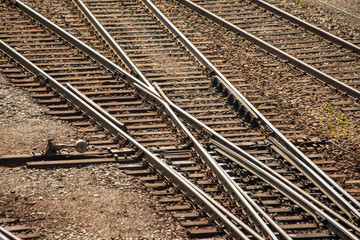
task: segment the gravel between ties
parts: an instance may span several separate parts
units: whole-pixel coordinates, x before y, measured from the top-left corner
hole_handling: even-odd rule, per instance
[[[73,139],[83,138],[83,136],[76,132],[75,129],[65,122],[57,119],[45,114],[48,110],[45,106],[40,106],[33,100],[28,92],[20,88],[15,87],[2,76],[0,74],[0,155],[9,155],[24,154],[32,152],[36,152],[45,151],[47,144],[47,140],[52,139],[56,142],[61,143],[69,142]]]
[[[117,169],[115,165],[110,166],[102,165],[83,168],[60,169],[54,170],[0,169],[0,182],[4,187],[0,189],[0,216],[19,217],[29,225],[37,228],[45,239],[88,239],[111,238],[115,239],[144,238],[181,238],[185,236],[178,224],[172,220],[171,215],[160,210],[161,208],[136,180],[128,178]],[[46,145],[46,139],[53,138],[62,143],[81,136],[68,124],[45,115],[46,109],[35,104],[26,91],[14,87],[0,76],[0,154],[18,154],[33,151],[40,152]],[[334,147],[326,152],[337,154],[334,157],[343,168],[350,172],[349,177],[359,178],[359,174],[349,162],[355,163],[353,158],[338,148]],[[292,1],[299,6],[305,5],[304,10],[309,16],[313,12],[305,4],[308,0],[303,1]],[[353,142],[353,146],[347,144],[347,149],[358,151],[359,145]],[[351,39],[360,32],[351,30]],[[307,131],[311,133],[318,132],[311,128]],[[308,117],[304,116],[300,120],[308,121]],[[322,19],[333,23],[337,21]],[[344,20],[349,26],[353,24]],[[280,2],[286,2],[281,0],[272,0]],[[289,3],[289,8],[294,5]],[[248,59],[242,59],[243,63]],[[292,101],[298,100],[292,97]]]
[[[20,223],[31,227],[41,234],[41,239],[167,239],[185,238],[186,234],[180,224],[173,219],[171,214],[165,211],[142,185],[135,178],[126,176],[114,165],[99,165],[80,168],[45,170],[28,169],[20,168],[11,169],[0,167],[0,218],[20,218]],[[7,155],[27,154],[31,152],[38,153],[45,150],[48,139],[53,139],[57,143],[67,143],[73,139],[86,138],[79,133],[69,124],[46,114],[47,108],[36,103],[27,91],[21,89],[8,82],[4,77],[0,75],[0,156]]]
[[[358,42],[360,38],[360,20],[351,16],[326,5],[326,3],[347,12],[357,17],[360,17],[360,0],[320,0],[322,1],[314,0],[265,0],[268,2],[277,6],[283,10],[288,12],[335,35],[345,39],[351,42],[354,41]]]
[[[260,89],[264,98],[275,102],[279,113],[278,117],[286,119],[288,123],[292,124],[306,136],[311,139],[320,139],[329,140],[335,143],[323,149],[323,160],[335,160],[334,167],[338,168],[339,173],[346,174],[346,180],[359,179],[360,133],[359,119],[354,112],[342,110],[341,106],[334,106],[328,96],[339,96],[340,101],[353,101],[351,106],[358,107],[359,103],[341,95],[335,91],[330,90],[329,86],[324,86],[312,77],[304,74],[289,64],[277,60],[254,45],[219,26],[187,9],[183,5],[167,0],[157,0],[156,2],[167,17],[177,18],[176,26],[183,32],[195,32],[202,35],[204,41],[208,51],[222,59],[231,67],[238,70],[251,88]],[[269,63],[279,63],[278,67],[263,67],[262,62]],[[339,122],[340,113],[343,118],[343,122]],[[335,126],[336,131],[330,127]],[[290,77],[285,76],[290,72]],[[327,91],[322,94],[321,90]],[[247,96],[246,90],[243,95]],[[335,20],[337,16],[332,16]],[[292,78],[291,75],[298,76]]]

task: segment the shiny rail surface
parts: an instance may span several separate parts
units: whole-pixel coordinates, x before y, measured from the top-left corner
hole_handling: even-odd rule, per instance
[[[143,0],[145,3],[170,30],[175,34],[186,47],[191,52],[197,57],[199,61],[203,63],[205,68],[210,68],[214,73],[218,82],[215,84],[222,84],[221,90],[227,89],[230,95],[235,99],[239,99],[238,102],[234,100],[234,106],[244,107],[248,110],[243,114],[246,115],[248,111],[251,115],[252,120],[250,122],[254,121],[254,118],[258,119],[261,123],[269,129],[274,137],[286,150],[290,152],[294,157],[287,156],[293,159],[292,161],[295,166],[306,175],[310,177],[313,182],[326,194],[337,202],[338,206],[348,213],[349,215],[353,214],[355,218],[360,218],[360,213],[352,206],[347,203],[348,200],[353,203],[357,208],[360,208],[360,203],[355,200],[325,174],[302,153],[277,129],[240,93],[205,57],[191,44],[191,42],[182,35],[149,0]],[[347,200],[339,198],[340,194],[346,196]],[[333,189],[337,189],[338,192],[334,192]],[[347,210],[342,207],[348,206]],[[327,182],[323,185],[321,184]]]
[[[144,153],[148,161],[159,171],[175,183],[185,192],[194,198],[226,226],[230,229],[231,234],[238,239],[248,239],[246,235],[240,231],[238,227],[234,225],[231,221],[224,216],[220,210],[225,211],[220,208],[219,210],[214,204],[215,200],[210,198],[200,189],[187,180],[179,173],[178,173],[168,166],[152,153],[140,144],[120,128],[118,126],[123,127],[123,124],[118,122],[114,122],[113,118],[104,113],[104,112],[89,104],[90,100],[75,89],[70,85],[66,88],[31,62],[2,41],[0,41],[0,49],[23,66],[28,69],[34,74],[37,75],[41,74],[45,81],[49,81],[49,84],[55,91],[63,96],[89,116],[101,124],[100,125],[116,136],[120,135]],[[141,85],[134,83],[145,95],[150,93],[150,91],[142,89]],[[235,218],[233,221],[240,223],[245,226],[240,220]],[[248,234],[253,232],[250,228],[246,228]],[[156,94],[151,97],[156,99]],[[173,113],[172,118],[177,117]],[[159,103],[163,101],[158,99]],[[234,218],[231,214],[230,217]],[[253,234],[257,237],[256,233]],[[257,239],[261,239],[258,236]]]
[[[3,240],[22,240],[4,228],[0,226],[0,239]]]
[[[279,173],[274,175],[280,180],[283,175],[283,184],[292,181],[300,186],[301,190],[291,187],[298,192],[309,192],[313,195],[321,198],[322,194],[310,183],[303,184],[306,180],[278,151],[277,145],[262,137],[250,144],[253,138],[249,132],[258,136],[262,134],[256,120],[261,114],[251,118],[251,112],[257,110],[245,107],[238,102],[230,107],[224,107],[222,94],[234,102],[240,98],[223,86],[223,94],[211,86],[222,86],[206,67],[196,67],[186,56],[187,51],[180,48],[174,43],[167,40],[171,34],[164,34],[160,44],[165,49],[171,49],[169,57],[176,63],[180,60],[180,65],[174,65],[183,71],[168,78],[166,72],[158,58],[153,58],[157,45],[141,40],[141,36],[130,37],[137,32],[130,27],[127,36],[143,44],[126,46],[131,40],[121,41],[114,38],[123,49],[123,53],[131,53],[133,59],[142,58],[146,54],[148,63],[140,64],[139,70],[150,83],[156,85],[160,94],[146,82],[138,80],[104,58],[100,57],[106,64],[106,69],[82,58],[74,59],[74,55],[61,53],[72,65],[79,59],[78,69],[96,69],[89,82],[89,72],[83,77],[73,79],[66,76],[73,70],[61,68],[56,71],[46,67],[60,61],[58,57],[53,63],[37,52],[30,54],[30,47],[24,47],[27,43],[3,37],[14,45],[24,44],[20,49],[26,49],[25,54],[48,72],[50,77],[61,79],[62,84],[69,84],[91,101],[96,103],[124,124],[123,129],[116,129],[127,139],[115,139],[113,149],[117,148],[116,144],[123,146],[130,145],[137,148],[137,159],[146,156],[152,167],[176,184],[191,198],[195,191],[202,193],[196,199],[206,205],[206,211],[210,213],[214,211],[217,217],[226,227],[226,232],[243,239],[247,238],[239,230],[243,230],[254,239],[261,239],[259,235],[251,230],[253,227],[265,237],[269,237],[250,221],[241,222],[238,217],[244,218],[243,211],[230,194],[226,194],[217,176],[210,172],[204,162],[204,155],[209,154],[208,158],[216,160],[223,170],[254,200],[261,203],[262,209],[278,223],[285,233],[295,237],[310,238],[316,235],[325,239],[334,237],[333,233],[316,228],[316,222],[324,222],[299,209],[294,198],[290,200],[283,197],[283,191],[259,179],[259,175],[248,168],[228,162],[234,157],[217,150],[216,143],[206,137],[208,133],[226,142],[222,137],[229,137],[236,145],[230,145],[249,159],[266,159],[264,167],[276,169]],[[325,221],[327,227],[344,239],[358,239],[347,228],[359,235],[359,229],[348,216],[332,205],[332,201],[323,199],[325,206],[308,197],[312,201],[326,210],[332,216]],[[135,17],[151,15],[146,7],[134,2],[128,2],[121,4],[108,1],[101,3],[97,1],[89,1],[89,8],[102,21],[112,15],[101,16],[100,9],[105,12],[107,7],[119,11],[124,9],[133,24],[141,26],[144,21]],[[204,225],[187,220],[183,225],[190,227],[189,231],[194,236],[200,233],[222,234],[224,230],[211,228],[211,222]],[[132,170],[133,174],[149,174],[143,179],[153,179],[146,185],[156,187],[165,186],[160,182],[156,184],[156,178],[146,167],[142,170]],[[73,116],[68,116],[77,126],[100,135],[97,130],[89,128],[89,123],[82,122],[83,114]],[[144,31],[144,36],[153,34],[159,38],[158,32],[151,33],[155,29],[165,28],[150,18],[145,26],[149,26],[149,31]],[[67,35],[66,40],[88,53],[96,60],[99,55],[90,48],[71,40]],[[37,26],[29,26],[30,31],[41,33],[40,38],[49,35],[58,43],[63,41]],[[53,114],[63,114],[68,111],[63,99],[53,106]],[[120,24],[112,20],[112,24],[103,26],[110,34],[121,29]],[[47,90],[33,84],[27,83],[34,92],[45,94]],[[184,127],[178,128],[181,124],[172,113],[174,110],[184,121]],[[111,144],[111,142],[93,140],[93,144]],[[200,126],[204,123],[212,127],[203,126],[195,131],[191,128]],[[168,100],[169,106],[160,99],[159,95]],[[54,103],[49,94],[49,99],[42,102]],[[35,36],[30,42],[30,46],[37,41]],[[252,152],[254,157],[248,155],[244,151]],[[175,209],[184,205],[171,205]],[[51,28],[61,36],[61,31]],[[303,229],[307,229],[308,233],[302,235]],[[172,169],[178,169],[180,173],[175,173]],[[44,80],[41,76],[34,80]],[[197,99],[193,104],[189,104],[193,99]],[[243,140],[237,136],[247,136]],[[13,69],[7,73],[12,76]],[[203,140],[198,144],[196,138]],[[67,47],[68,52],[75,50]],[[105,82],[102,76],[108,76]],[[187,112],[193,114],[196,118],[190,116]],[[277,153],[276,159],[271,153]],[[218,203],[210,199],[219,199]],[[150,35],[143,38],[152,39]],[[273,200],[274,196],[281,201]],[[291,224],[295,220],[299,224]],[[214,209],[211,205],[219,207]],[[19,76],[20,82],[23,76]]]
[[[358,100],[360,99],[359,84],[359,76],[360,68],[359,55],[360,49],[359,47],[332,35],[305,22],[262,1],[253,1],[256,5],[250,2],[223,1],[215,4],[211,1],[201,1],[177,0],[181,3],[209,19],[252,42],[269,52],[272,53],[289,62],[298,68],[341,91],[353,97]],[[285,18],[305,29],[302,31],[281,19]],[[331,43],[318,39],[319,36],[331,41]],[[269,13],[261,9],[257,5],[269,10]],[[338,70],[339,65],[347,70]],[[309,31],[315,32],[316,36],[312,36]],[[342,46],[338,47],[332,43],[339,44]],[[350,51],[342,49],[347,47]]]

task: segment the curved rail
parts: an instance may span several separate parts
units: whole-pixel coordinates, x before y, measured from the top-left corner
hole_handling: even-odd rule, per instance
[[[132,83],[136,82],[145,87],[149,87],[145,83],[140,81],[133,76],[128,73],[105,57],[97,52],[86,44],[76,38],[41,15],[25,4],[18,0],[12,0],[10,3],[14,4],[16,7],[40,23],[44,26],[60,36],[60,37],[64,39],[85,53],[90,57],[104,66],[108,69],[115,74],[119,74],[123,76],[127,80]],[[152,88],[149,89],[155,94],[158,95],[158,93]]]
[[[358,239],[354,234],[349,231],[343,226],[338,223],[338,222],[312,203],[308,201],[301,195],[292,193],[293,189],[282,182],[278,181],[272,175],[268,174],[261,168],[256,166],[248,160],[222,145],[220,143],[214,142],[220,149],[215,150],[238,164],[245,167],[270,184],[279,190],[295,202],[315,218],[319,222],[325,221],[324,225],[333,231],[339,236],[343,239]]]
[[[360,214],[355,207],[350,204],[349,201],[360,209],[360,203],[356,200],[329,177],[309,159],[299,150],[277,129],[238,91],[204,56],[169,20],[162,14],[150,0],[142,0],[147,7],[159,18],[161,22],[169,28],[169,29],[184,45],[205,67],[212,71],[215,75],[214,82],[215,80],[217,86],[221,86],[221,90],[229,93],[232,97],[234,104],[239,104],[241,113],[241,108],[245,107],[247,111],[252,117],[255,120],[260,122],[269,129],[276,140],[294,155],[293,162],[298,169],[311,179],[313,183],[319,187],[330,199],[350,217],[360,218]],[[180,1],[190,2],[186,0],[177,0]]]
[[[106,129],[116,136],[119,130],[118,129],[124,130],[125,129],[124,125],[120,123],[110,115],[105,112],[84,95],[80,93],[70,85],[66,88],[65,88],[50,76],[10,48],[3,42],[1,42],[0,46],[7,50],[8,54],[14,59],[20,63],[36,75],[40,75],[41,76],[49,81],[49,85],[66,98],[69,99],[77,105],[81,105],[83,110],[86,114],[90,115]],[[107,59],[84,44],[77,39],[49,21],[42,16],[23,4],[22,6],[26,11],[31,13],[31,15],[36,15],[36,19],[40,19],[43,24],[51,29],[55,29],[57,33],[65,34],[66,40],[71,40],[70,42],[82,50],[86,50],[85,53],[91,53],[91,56],[96,60],[100,59],[100,61],[107,63],[109,70],[116,69],[117,71],[126,72],[116,65],[115,65]],[[142,93],[149,99],[156,102],[166,104],[158,98],[157,94],[154,93],[154,89],[147,86],[136,78],[132,77],[129,82],[139,89],[142,89]],[[244,207],[251,208],[250,203],[245,203]],[[263,228],[267,227],[265,223],[258,223]],[[254,218],[258,217],[256,213],[252,211],[252,215]],[[256,236],[256,234],[250,231],[250,227],[246,230]],[[119,128],[114,128],[113,124],[121,127]],[[272,235],[272,231],[268,231],[268,235]],[[167,106],[168,111],[172,112],[172,110]],[[174,113],[172,119],[177,118]],[[236,222],[242,222],[238,219],[235,219]],[[255,237],[260,240],[262,237]],[[102,114],[96,114],[96,111]],[[126,73],[125,78],[129,75]],[[273,239],[277,239],[275,236]]]
[[[171,22],[167,21],[166,17],[163,16],[150,1],[143,1],[147,7],[149,7],[157,16],[162,21],[164,25],[169,28],[172,33],[176,35],[185,46],[191,51],[194,56],[198,58],[200,62],[202,62],[205,66],[211,70],[215,69],[216,72],[220,75],[222,74],[216,70],[207,59],[203,58],[201,53],[189,42],[183,39],[185,39],[185,38],[182,34],[182,33],[177,30],[171,23]],[[251,104],[248,104],[248,111],[252,113],[254,115],[255,113],[251,107],[250,108]],[[228,88],[228,91],[232,92],[237,89],[234,89]],[[348,223],[351,227],[355,227],[356,228],[355,226]],[[222,82],[223,86],[224,84],[224,79]],[[163,94],[160,93],[163,98],[164,98]],[[238,104],[242,104],[240,103],[238,102]]]
[[[210,155],[195,138],[191,133],[178,119],[169,107],[165,107],[166,111],[176,126],[180,129],[184,131],[194,145],[194,147],[202,158],[230,192],[244,208],[248,212],[248,216],[257,224],[265,236],[269,236],[273,239],[277,239],[277,238],[255,211],[259,212],[271,225],[275,229],[281,234],[284,239],[291,239],[268,215],[264,213],[260,207],[240,188],[237,185],[222,169]],[[107,42],[116,52],[120,52],[122,55],[122,59],[126,59],[126,64],[131,68],[135,66],[131,60],[108,33],[81,0],[74,0],[75,2],[83,13],[99,31],[102,36]],[[140,76],[143,76],[143,81],[151,86],[150,82],[145,77],[140,71],[136,68]],[[165,97],[158,85],[154,83],[156,89],[164,99]]]
[[[239,106],[246,108],[246,113],[243,115],[248,115],[250,122],[257,122],[259,114],[260,114],[244,96],[234,87],[232,85],[215,67],[183,34],[172,24],[150,0],[141,0],[159,19],[178,39],[199,62],[204,65],[205,69],[206,69],[217,75],[221,77],[221,79],[225,82],[228,87],[228,91],[235,92],[234,96],[239,103]]]
[[[151,84],[142,73],[131,60],[111,36],[100,23],[89,10],[84,3],[80,0],[73,0],[77,5],[80,9],[81,11],[98,31],[105,40],[112,48],[129,68],[133,72],[135,76],[144,82],[149,88],[153,88]]]
[[[135,78],[131,78],[132,82],[133,85],[138,87],[139,89],[143,89],[143,92],[145,92],[145,94],[149,96],[152,95],[153,100],[156,99],[158,99],[158,94],[154,93],[153,90],[154,89],[151,89],[147,86]],[[348,234],[344,234],[341,236],[347,236],[346,238],[350,236]],[[125,134],[124,130],[120,129]],[[43,76],[45,76],[42,73],[40,74]],[[348,239],[352,239],[354,238],[350,238]],[[209,199],[206,200],[210,201]],[[93,57],[96,58],[96,56]],[[196,187],[197,186],[193,187],[196,188]],[[228,225],[226,226],[231,226],[229,225]],[[251,104],[250,107],[252,106]],[[127,76],[126,74],[125,76]],[[116,128],[115,130],[117,130]],[[146,153],[145,155],[147,155]],[[161,166],[160,168],[162,168]],[[176,177],[175,178],[176,180]]]
[[[143,0],[146,6],[148,6],[153,12],[162,22],[165,25],[171,30],[188,49],[190,51],[208,68],[212,70],[222,76],[212,64],[204,57],[202,55],[191,43],[191,42],[186,39],[180,31],[175,28],[157,8],[148,0]],[[268,122],[268,120],[264,117],[249,103],[247,106],[251,108],[252,112],[258,113],[258,117],[274,132],[277,137],[289,145],[290,149],[295,149],[294,152],[299,152],[277,129]],[[350,233],[345,229],[341,226],[337,226],[336,221],[330,219],[332,229],[338,229],[338,233],[344,237],[351,239],[356,237]],[[337,195],[337,193],[331,192],[332,187],[326,186],[322,188],[327,194],[332,195]],[[341,205],[342,204],[348,205],[350,209],[355,211],[356,215],[356,210],[343,199],[340,198]],[[225,76],[222,80],[226,83],[228,83],[227,86],[230,87],[230,92],[234,91],[234,92],[238,90],[232,88],[231,89],[232,85],[226,81]],[[243,97],[241,95],[237,97]],[[316,210],[319,211],[319,209]]]
[[[76,93],[71,91],[63,86],[50,76],[44,72],[35,65],[5,43],[0,40],[0,49],[34,74],[37,75],[41,74],[52,88],[59,94],[63,96],[80,109],[95,120],[101,122],[101,125],[115,136],[121,136],[135,146],[138,150],[143,152],[150,163],[156,167],[156,169],[162,173],[181,188],[185,192],[195,199],[210,212],[220,221],[225,225],[234,236],[239,239],[248,239],[248,237],[219,209],[214,205],[215,200],[211,199],[207,194],[169,166],[130,136],[122,129],[113,123],[105,116],[95,108],[87,103],[87,101],[83,101]],[[153,101],[157,100],[163,102],[159,98],[145,87],[145,89],[138,83],[133,83],[141,92]],[[242,223],[242,227],[244,229],[249,233],[253,234],[254,232],[249,228],[245,228],[243,223],[239,219],[235,219],[237,223]],[[263,239],[255,233],[256,239]]]
[[[15,50],[2,41],[0,39],[0,48],[8,55],[31,72],[40,79],[43,83],[48,85],[52,88],[60,95],[67,99],[71,100],[71,102],[77,106],[81,106],[81,108],[86,114],[94,116],[94,120],[95,120],[103,127],[116,136],[118,132],[118,129],[124,129],[124,124],[120,122],[108,114],[104,116],[104,113],[100,114],[95,114],[100,112],[98,110],[88,102],[84,101],[84,99],[74,94],[70,89],[66,88],[61,84],[46,73],[34,64],[20,54]]]
[[[283,59],[289,61],[293,65],[298,68],[313,76],[322,81],[328,84],[342,92],[360,101],[360,91],[359,91],[336,79],[322,72],[300,60],[271,45],[255,36],[247,32],[212,13],[192,2],[188,0],[175,0],[197,12],[203,16],[211,20],[233,32],[256,44],[262,48],[278,56]]]
[[[218,145],[223,145],[235,152],[237,152],[232,156],[238,156],[249,165],[241,164],[252,172],[256,172],[258,176],[283,193],[295,202],[320,222],[323,223],[344,239],[359,239],[346,229],[330,216],[322,211],[321,209],[313,204],[308,202],[306,198],[315,202],[317,206],[324,207],[330,214],[335,216],[345,224],[360,233],[360,229],[351,223],[334,213],[308,194],[303,193],[303,191],[292,184],[288,185],[290,181],[287,181],[280,175],[276,173],[264,164],[227,140],[207,126],[168,100],[168,103],[178,115],[199,130],[208,133],[215,140]],[[269,172],[267,173],[264,169],[265,169]],[[277,180],[274,176],[277,176]],[[319,220],[324,219],[325,221]]]
[[[245,210],[249,216],[259,227],[264,235],[265,236],[272,239],[278,239],[275,235],[269,228],[266,224],[255,211],[255,210],[259,212],[261,216],[265,218],[273,228],[281,234],[282,239],[291,239],[266,213],[247,195],[245,191],[240,188],[236,183],[219,165],[204,148],[196,139],[189,130],[185,127],[183,123],[178,120],[175,114],[173,114],[173,121],[179,128],[183,130],[193,143],[194,147],[202,158],[210,168],[218,177],[225,186],[235,198],[245,209]],[[170,101],[163,92],[155,82],[155,87],[166,102],[170,102]]]

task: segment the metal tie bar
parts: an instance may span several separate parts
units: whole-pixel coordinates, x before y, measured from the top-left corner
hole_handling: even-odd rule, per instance
[[[66,88],[40,69],[35,65],[5,43],[0,40],[0,49],[26,68],[36,75],[41,74],[49,81],[49,85],[59,94],[64,96],[83,111],[92,117],[97,121],[101,122],[101,125],[116,136],[121,136],[126,139],[144,153],[149,162],[155,166],[157,170],[161,172],[173,182],[181,187],[181,189],[192,197],[194,197],[209,211],[216,217],[216,219],[222,222],[237,239],[248,239],[246,235],[219,209],[212,203],[216,200],[210,200],[209,196],[199,188],[192,183],[183,176],[175,171],[134,139],[128,135],[125,131],[118,127],[121,123],[116,125],[95,108]],[[146,86],[145,89],[145,94],[152,94],[153,98],[159,98],[150,91]],[[144,87],[139,83],[135,83],[134,85],[142,89]],[[236,218],[235,223],[242,223],[242,221]],[[251,229],[242,227],[249,232],[252,233]],[[257,239],[262,239],[261,237],[257,237]]]

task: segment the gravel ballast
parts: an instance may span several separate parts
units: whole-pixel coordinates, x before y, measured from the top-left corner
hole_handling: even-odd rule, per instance
[[[11,218],[20,219],[21,224],[29,226],[39,233],[42,239],[168,239],[185,238],[186,234],[180,224],[173,219],[171,214],[165,211],[162,205],[158,204],[155,198],[150,195],[150,191],[145,189],[135,178],[126,176],[115,165],[98,165],[76,168],[46,170],[42,169],[10,168],[0,167],[0,218]],[[74,140],[85,137],[68,123],[45,114],[48,109],[35,103],[28,92],[16,87],[0,75],[0,156],[38,153],[45,150],[48,139],[53,139],[57,143],[68,143]]]
[[[167,239],[182,238],[186,236],[179,223],[174,221],[170,213],[164,211],[162,206],[133,178],[124,174],[114,165],[100,165],[76,168],[45,170],[41,169],[0,169],[0,181],[3,186],[0,190],[0,217],[20,218],[30,226],[37,229],[43,239]]]
[[[9,217],[20,218],[25,224],[34,228],[40,233],[43,239],[167,239],[184,238],[186,234],[177,222],[163,208],[136,179],[125,175],[114,165],[98,165],[79,168],[44,170],[36,170],[20,168],[12,169],[0,168],[0,217]],[[54,138],[56,142],[63,143],[83,137],[67,123],[46,115],[47,108],[38,105],[30,98],[29,93],[13,86],[0,76],[0,155],[21,154],[32,152],[39,152],[44,150],[48,139]],[[333,140],[342,147],[333,146],[325,151],[332,154],[324,156],[337,160],[339,168],[351,178],[360,179],[357,162],[359,151],[359,135],[349,140],[339,140],[324,133],[321,137]],[[308,126],[309,119],[317,119],[319,124],[327,113],[322,102],[315,106],[313,99],[306,98],[302,101],[303,95],[289,92],[287,97],[278,104],[284,106],[285,111],[290,109],[294,106],[304,105],[308,108],[297,113],[298,119],[293,121],[304,125],[304,130],[310,135],[319,136],[319,125]],[[344,16],[338,14],[334,11],[333,19],[323,19],[318,21],[326,25],[328,29],[332,29],[338,18],[348,30],[344,31],[332,30],[334,34],[344,32],[344,36],[353,39],[359,39],[358,23],[353,23]],[[321,7],[328,17],[332,11],[313,1],[301,1],[297,0],[291,1],[275,0],[271,2],[277,2],[287,6],[291,9],[294,5],[303,6],[296,11],[304,11],[300,15],[308,15],[311,20],[311,9],[317,11],[314,6]],[[353,8],[360,7],[359,1],[352,0],[352,10],[344,5],[346,10],[355,14],[360,13]],[[355,133],[359,133],[359,127],[356,123],[358,119],[354,119],[350,116],[345,116],[350,119]],[[264,88],[269,96],[277,96],[281,89],[268,89]],[[259,86],[267,86],[268,81],[262,80],[257,82]],[[335,0],[328,0],[329,3],[336,5]],[[338,7],[343,7],[342,2],[338,1]],[[287,111],[287,115],[293,114]]]

